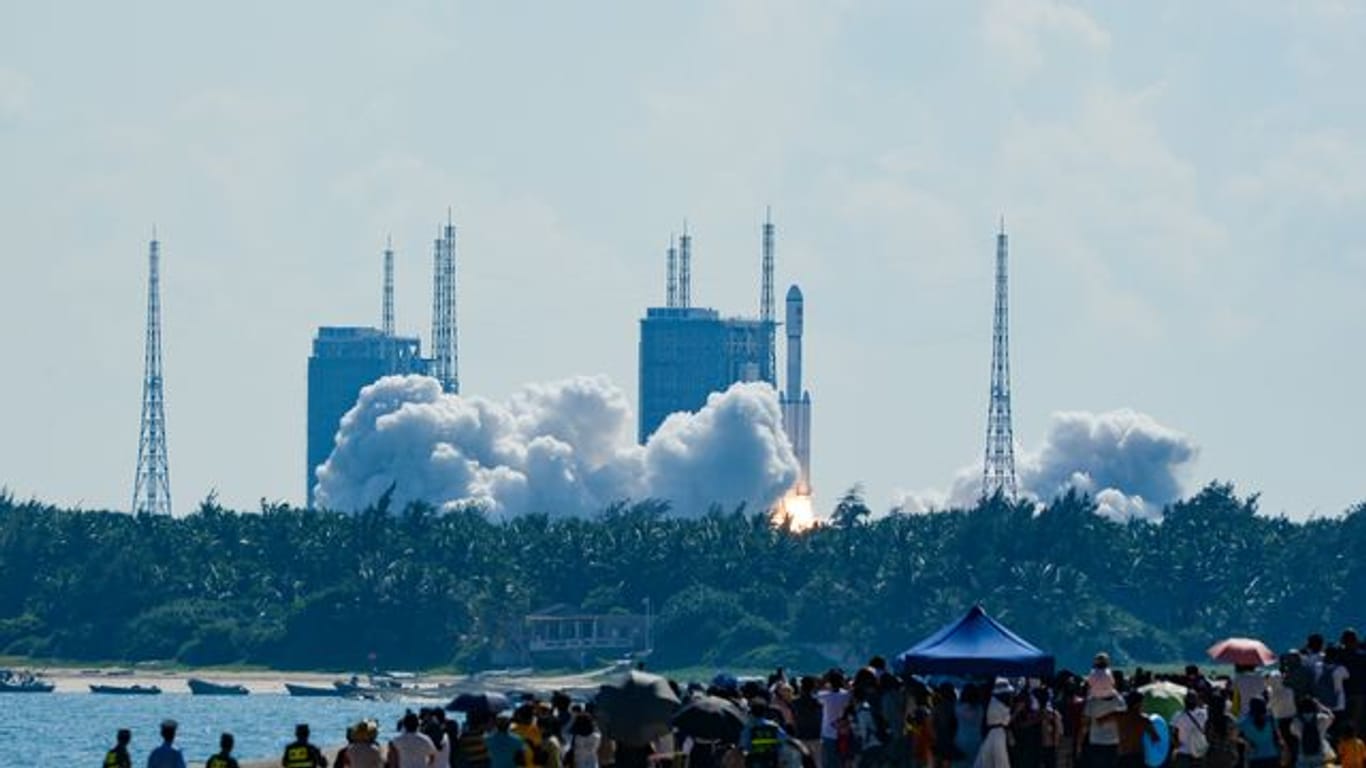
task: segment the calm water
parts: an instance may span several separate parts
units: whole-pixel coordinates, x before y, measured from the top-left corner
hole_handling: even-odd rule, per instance
[[[116,730],[126,726],[133,731],[132,752],[135,766],[145,765],[146,754],[159,744],[159,723],[168,717],[179,721],[178,743],[189,761],[203,761],[216,751],[220,732],[227,731],[235,734],[238,758],[254,759],[278,756],[292,738],[294,723],[309,722],[315,744],[332,745],[343,743],[346,726],[369,716],[380,722],[382,738],[408,707],[431,706],[431,702],[376,702],[331,698],[298,698],[276,693],[221,697],[168,693],[152,696],[116,696],[58,692],[50,694],[0,694],[0,766],[95,766],[113,744]]]

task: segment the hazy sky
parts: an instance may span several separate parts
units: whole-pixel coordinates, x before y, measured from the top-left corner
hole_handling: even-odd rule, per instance
[[[807,378],[813,395],[815,485],[823,503],[859,480],[879,508],[904,490],[941,487],[982,452],[989,371],[993,229],[1004,212],[1011,235],[1015,432],[1025,450],[1039,443],[1054,411],[1131,407],[1192,436],[1202,448],[1189,484],[1230,478],[1274,512],[1330,514],[1366,497],[1358,440],[1366,431],[1361,395],[1366,191],[1366,13],[1358,2],[852,2],[669,3],[8,3],[0,14],[0,333],[6,363],[1,377],[0,482],[16,494],[87,507],[128,507],[136,454],[145,305],[146,242],[155,223],[163,240],[166,391],[172,485],[178,511],[188,511],[213,488],[228,505],[302,499],[306,354],[318,324],[379,324],[380,249],[389,233],[398,251],[398,326],[428,338],[430,243],[449,204],[460,227],[460,374],[465,391],[502,398],[524,383],[602,372],[634,396],[638,315],[663,295],[663,247],[686,216],[695,235],[694,303],[753,314],[758,301],[759,225],[766,204],[775,210],[780,285],[800,281],[807,299]]]

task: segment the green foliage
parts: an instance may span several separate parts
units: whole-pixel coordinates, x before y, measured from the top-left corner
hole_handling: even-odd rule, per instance
[[[1199,658],[1213,638],[1251,634],[1283,648],[1308,633],[1366,624],[1366,504],[1336,518],[1297,523],[1258,514],[1256,496],[1239,497],[1231,485],[1215,483],[1169,508],[1162,523],[1117,523],[1098,517],[1090,497],[1070,492],[1039,509],[994,497],[968,509],[925,515],[872,516],[857,485],[840,498],[830,525],[802,533],[772,526],[763,516],[714,509],[700,519],[674,520],[663,503],[617,504],[590,520],[533,516],[495,525],[473,509],[440,514],[426,505],[391,511],[389,498],[353,517],[262,502],[259,513],[225,511],[212,496],[185,519],[62,510],[0,497],[0,653],[85,660],[172,660],[196,665],[247,663],[289,668],[360,668],[374,655],[381,667],[504,666],[524,656],[523,616],[559,602],[600,613],[640,613],[647,599],[654,609],[655,666],[823,667],[830,659],[897,653],[976,602],[1071,666],[1104,648],[1121,660],[1156,661]]]

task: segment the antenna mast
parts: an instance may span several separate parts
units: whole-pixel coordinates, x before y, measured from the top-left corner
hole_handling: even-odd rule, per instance
[[[691,253],[692,237],[688,234],[686,220],[685,220],[679,244],[679,269],[677,306],[683,308],[691,307],[690,287],[691,283]]]
[[[149,272],[143,392],[138,457],[132,506],[132,513],[162,514],[170,516],[172,512],[166,442],[161,345],[160,303],[159,296],[160,281],[159,272],[160,246],[155,234],[149,245]]]
[[[1013,447],[1009,366],[1008,307],[1008,279],[1007,266],[1008,240],[1002,217],[996,243],[996,269],[991,382],[982,492],[985,499],[999,492],[1006,500],[1013,501],[1019,496]]]
[[[776,382],[776,331],[774,297],[774,226],[771,220],[771,207],[766,212],[765,222],[762,227],[762,266],[760,318],[767,343],[767,373],[770,380]]]
[[[454,394],[459,394],[457,325],[456,321],[455,259],[456,243],[456,230],[448,208],[448,220],[441,232],[441,236],[434,241],[434,279],[432,345],[433,368],[430,372],[441,384],[443,391]]]
[[[670,244],[667,250],[666,265],[667,276],[666,281],[666,308],[675,308],[678,304],[678,271],[676,238],[671,234]]]
[[[394,302],[394,279],[393,275],[394,263],[394,256],[391,237],[386,240],[386,247],[383,253],[383,289],[382,312],[382,332],[387,337],[393,337],[395,333]]]

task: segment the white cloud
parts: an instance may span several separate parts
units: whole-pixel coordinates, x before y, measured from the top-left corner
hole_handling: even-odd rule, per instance
[[[355,407],[342,420],[334,451],[318,472],[317,499],[321,506],[348,511],[366,507],[392,486],[397,506],[419,499],[443,508],[473,503],[499,519],[534,512],[558,516],[590,515],[619,500],[655,498],[669,502],[677,515],[703,515],[712,504],[766,509],[796,482],[798,467],[784,432],[775,391],[766,384],[738,384],[711,396],[700,412],[672,414],[643,447],[631,437],[632,414],[624,394],[603,377],[584,377],[528,386],[505,402],[443,394],[435,380],[423,376],[389,377],[363,389]]]
[[[1089,52],[1105,52],[1110,46],[1110,33],[1081,7],[1056,0],[994,0],[985,7],[983,14],[983,33],[986,48],[1002,55],[1016,73],[1031,73],[1042,66],[1046,57],[1045,49],[1060,42],[1067,44],[1079,44]]]
[[[1077,411],[1054,414],[1042,445],[1033,451],[1017,454],[1017,470],[1021,491],[1026,497],[1045,502],[1073,488],[1091,495],[1097,501],[1098,513],[1114,519],[1158,517],[1164,505],[1181,498],[1185,473],[1199,453],[1191,437],[1161,424],[1148,415],[1126,408],[1100,413]],[[924,512],[972,505],[981,495],[981,463],[966,467],[957,473],[947,489],[905,494],[897,503],[906,512]]]

